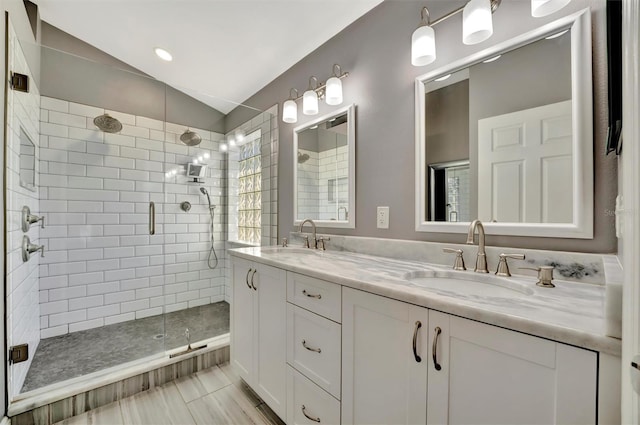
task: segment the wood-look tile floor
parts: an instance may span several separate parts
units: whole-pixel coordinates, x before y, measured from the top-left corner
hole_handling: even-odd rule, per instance
[[[70,425],[193,425],[236,424],[285,425],[274,412],[234,373],[229,362],[177,380],[167,384],[68,419],[57,424]]]

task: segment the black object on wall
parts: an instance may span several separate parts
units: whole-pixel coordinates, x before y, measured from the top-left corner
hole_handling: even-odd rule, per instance
[[[606,155],[614,151],[618,156],[621,152],[622,148],[621,132],[622,130],[622,0],[607,0],[607,45],[608,67],[608,91],[609,123],[607,140]]]

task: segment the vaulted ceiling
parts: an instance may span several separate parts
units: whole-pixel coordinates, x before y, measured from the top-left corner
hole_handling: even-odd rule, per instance
[[[236,104],[245,100],[354,21],[379,4],[383,0],[38,0],[42,20],[84,41],[151,76],[185,92],[224,113],[229,112]],[[154,53],[154,47],[161,47],[173,54],[173,62],[161,61]]]

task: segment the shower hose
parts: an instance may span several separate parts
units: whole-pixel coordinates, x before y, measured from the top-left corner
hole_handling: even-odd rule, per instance
[[[209,206],[210,216],[210,241],[211,245],[208,256],[207,264],[210,269],[215,269],[218,264],[218,258],[214,246],[214,214],[215,206]]]

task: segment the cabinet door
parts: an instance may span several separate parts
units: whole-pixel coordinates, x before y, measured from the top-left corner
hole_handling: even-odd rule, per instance
[[[428,404],[427,409],[428,423],[433,424],[587,424],[596,424],[597,355],[593,352],[493,326],[488,325],[430,310],[429,319],[429,334],[431,342],[435,340],[438,328],[442,331],[437,335],[436,360],[441,368],[437,371],[434,359],[429,357]]]
[[[252,263],[238,258],[233,258],[233,275],[232,279],[233,291],[231,306],[231,361],[238,375],[249,384],[252,384],[253,371],[254,365],[253,361],[254,351],[254,307],[253,305],[254,291],[248,282],[253,272]]]
[[[286,418],[286,378],[287,374],[286,365],[286,272],[283,270],[253,263],[257,272],[253,277],[253,284],[256,288],[255,295],[256,306],[253,326],[257,333],[256,345],[257,349],[254,361],[255,372],[253,388],[274,412],[282,418]]]
[[[398,301],[343,287],[342,365],[343,369],[342,424],[426,424],[427,356],[428,310]],[[418,362],[413,348],[414,332],[416,336],[416,354],[420,357]],[[417,328],[417,321],[422,326]]]

